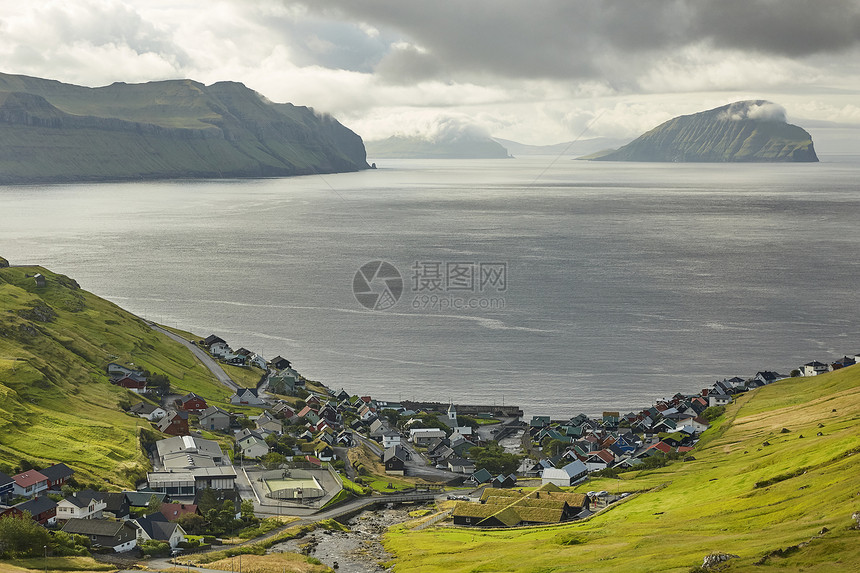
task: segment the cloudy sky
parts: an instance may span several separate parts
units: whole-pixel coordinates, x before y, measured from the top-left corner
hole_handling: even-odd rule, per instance
[[[0,71],[48,78],[88,86],[188,77],[208,84],[223,80],[240,81],[274,101],[306,105],[331,113],[366,139],[464,128],[532,144],[550,144],[587,136],[632,137],[676,115],[703,110],[743,98],[769,99],[786,107],[789,121],[811,128],[834,129],[828,121],[860,129],[860,0],[432,0],[90,0],[25,2],[0,0]]]

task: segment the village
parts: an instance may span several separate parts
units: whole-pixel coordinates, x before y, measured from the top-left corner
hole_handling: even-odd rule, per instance
[[[261,375],[255,388],[227,384],[233,390],[227,410],[194,393],[172,394],[168,378],[125,364],[111,363],[104,366],[111,382],[140,398],[127,403],[127,414],[147,420],[158,438],[143,444],[152,467],[134,491],[111,491],[78,485],[74,470],[64,463],[30,468],[11,476],[0,472],[0,516],[27,517],[43,527],[87,538],[92,549],[126,554],[135,549],[147,555],[196,551],[259,526],[261,517],[298,516],[308,520],[341,507],[346,515],[383,503],[424,502],[447,498],[456,502],[446,516],[455,527],[506,527],[551,524],[580,519],[624,499],[606,491],[578,493],[568,490],[594,474],[611,477],[627,471],[658,466],[691,457],[699,436],[737,395],[791,376],[811,377],[857,363],[860,353],[829,362],[810,361],[785,375],[770,371],[720,380],[695,395],[677,394],[638,412],[605,411],[598,417],[580,413],[562,421],[538,414],[525,421],[519,407],[396,401],[332,390],[304,378],[285,357],[268,360],[243,348],[234,351],[226,341],[215,335],[189,343],[216,362],[249,369]]]

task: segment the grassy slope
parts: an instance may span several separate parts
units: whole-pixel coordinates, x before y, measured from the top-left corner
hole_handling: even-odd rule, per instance
[[[811,379],[789,379],[744,396],[728,409],[724,420],[706,433],[692,461],[676,463],[656,471],[627,474],[624,479],[587,481],[579,490],[642,491],[616,507],[581,524],[491,532],[460,528],[440,528],[422,531],[393,530],[386,538],[386,548],[397,556],[395,572],[513,571],[534,572],[589,571],[688,571],[712,551],[740,555],[729,562],[728,570],[750,570],[755,562],[771,552],[811,540],[826,526],[830,531],[786,557],[771,557],[755,571],[857,571],[860,566],[860,531],[850,529],[852,513],[860,510],[860,391],[860,365]],[[796,472],[800,474],[757,489],[755,483]]]
[[[151,426],[143,420],[124,413],[116,406],[123,397],[135,400],[135,396],[109,383],[105,371],[107,362],[132,362],[140,367],[167,374],[174,388],[183,392],[191,391],[224,403],[230,395],[191,354],[186,348],[151,330],[144,322],[109,302],[74,287],[69,279],[38,267],[0,268],[0,466],[14,468],[22,458],[42,465],[63,461],[77,470],[81,480],[127,487],[145,471],[146,461],[139,446],[139,433]],[[34,304],[51,306],[57,316],[52,322],[24,318]],[[36,288],[34,280],[26,276],[37,272],[47,276],[47,287]]]

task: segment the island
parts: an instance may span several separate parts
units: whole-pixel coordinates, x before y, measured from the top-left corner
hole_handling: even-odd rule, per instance
[[[20,75],[0,74],[0,184],[14,184],[178,178],[225,178],[285,176],[368,170],[363,139],[332,117],[301,106],[274,103],[238,82],[218,82],[208,86],[188,79],[131,84],[115,83],[105,87],[91,88]]]
[[[617,150],[605,150],[580,159],[607,161],[666,162],[817,162],[818,158],[815,152],[811,135],[800,127],[787,123],[784,109],[779,105],[763,100],[746,100],[690,115],[676,117],[660,125]]]

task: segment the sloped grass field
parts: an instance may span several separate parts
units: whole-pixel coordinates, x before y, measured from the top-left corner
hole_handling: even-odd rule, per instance
[[[134,395],[109,383],[105,369],[108,362],[133,363],[139,367],[168,375],[174,388],[181,392],[191,391],[226,402],[230,392],[218,383],[187,349],[153,330],[144,322],[113,304],[82,290],[69,278],[52,273],[41,267],[14,267],[0,269],[0,467],[12,470],[23,460],[43,465],[62,461],[77,470],[79,481],[130,487],[146,470],[146,460],[140,446],[141,432],[152,432],[148,422],[122,412],[118,405],[122,399],[135,400]],[[45,287],[37,288],[32,276],[39,272],[48,279]]]
[[[703,557],[716,551],[740,556],[723,565],[727,571],[860,571],[860,530],[852,529],[852,514],[860,510],[860,365],[822,376],[781,381],[741,397],[703,437],[690,462],[679,461],[658,470],[629,473],[619,480],[607,479],[588,481],[577,489],[638,492],[608,510],[578,524],[494,531],[444,526],[418,532],[396,527],[386,535],[385,547],[396,556],[394,572],[568,572],[581,571],[634,572],[686,572],[702,564]]]

